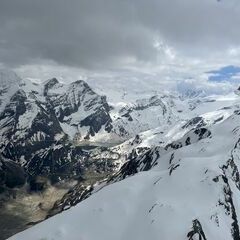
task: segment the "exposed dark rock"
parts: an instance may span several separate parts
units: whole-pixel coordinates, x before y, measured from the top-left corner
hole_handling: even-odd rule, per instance
[[[52,78],[54,79],[51,79],[48,81],[47,82],[44,86],[44,96],[47,96],[49,89],[52,89],[55,85],[59,83],[59,82],[56,78]]]
[[[200,222],[198,222],[200,221],[196,219],[192,221],[194,222],[193,223],[192,230],[187,234],[188,240],[193,240],[198,238],[200,240],[207,240],[207,239],[203,230]]]
[[[94,188],[92,187],[94,186],[88,186],[80,184],[79,184],[72,189],[66,194],[65,194],[63,198],[55,203],[53,207],[49,212],[47,218],[48,218],[59,213],[68,209],[82,201],[87,198],[91,195]]]
[[[201,127],[205,125],[204,119],[201,117],[196,117],[190,120],[183,126],[182,125],[183,130],[185,128],[192,127],[192,126],[196,128],[197,128]]]
[[[173,171],[179,167],[181,165],[179,164],[174,165],[176,164],[174,164],[170,166],[169,176],[170,175],[171,176]]]
[[[20,187],[24,185],[26,181],[26,174],[21,166],[16,163],[13,161],[9,160],[5,160],[1,159],[0,162],[1,166],[0,167],[0,184],[1,186],[5,186],[9,188]]]
[[[225,202],[219,201],[219,205],[220,205],[224,206],[226,213],[226,214],[231,216],[232,220],[232,227],[231,231],[233,239],[234,240],[239,240],[240,238],[240,234],[238,222],[237,215],[235,207],[232,196],[233,195],[228,179],[225,174],[221,176],[224,183],[223,190],[225,198]],[[224,170],[223,171],[224,173]]]
[[[30,191],[42,191],[46,189],[48,184],[48,182],[47,178],[41,177],[33,177],[35,178],[31,178],[29,181]]]

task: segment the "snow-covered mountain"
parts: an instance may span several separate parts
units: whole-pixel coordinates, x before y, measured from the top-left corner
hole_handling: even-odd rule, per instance
[[[83,187],[82,185],[78,185],[72,190],[64,196],[62,200],[57,202],[49,213],[50,216],[70,208],[88,197],[100,189],[107,184],[124,179],[127,176],[132,175],[140,171],[139,166],[141,170],[147,170],[151,168],[154,161],[149,159],[149,155],[152,149],[159,149],[164,152],[168,149],[177,148],[180,146],[188,144],[190,140],[188,136],[190,132],[194,137],[191,141],[196,141],[209,134],[209,133],[206,129],[211,125],[220,123],[226,119],[232,114],[233,114],[236,108],[238,100],[234,96],[222,97],[218,98],[214,101],[207,99],[197,100],[197,103],[193,104],[195,112],[189,110],[193,117],[189,120],[184,120],[180,121],[174,125],[169,125],[168,129],[160,127],[143,132],[119,145],[113,147],[108,150],[107,153],[115,153],[121,157],[117,160],[120,162],[119,166],[122,166],[119,172],[115,173],[113,171],[113,176],[109,177],[105,182],[103,181],[100,185]],[[207,109],[214,109],[220,106],[222,107],[214,111],[210,112],[194,117],[196,113],[202,113],[204,108]],[[181,141],[178,140],[182,137]],[[98,153],[101,157],[101,153]]]
[[[110,108],[105,97],[97,94],[83,81],[77,81],[67,85],[59,83],[57,79],[51,79],[41,85],[35,84],[26,80],[22,80],[13,73],[8,71],[2,71],[0,75],[1,76],[0,109],[0,138],[1,142],[0,147],[2,155],[6,159],[12,160],[21,165],[31,177],[42,175],[53,177],[55,181],[77,175],[77,166],[83,155],[81,148],[74,146],[73,141],[86,141],[98,133],[102,129],[109,133],[111,129],[111,118],[109,114]]]
[[[6,70],[0,70],[0,137],[1,141],[0,178],[0,189],[19,187],[27,181],[33,190],[41,188],[37,180],[40,175],[46,177],[53,183],[68,179],[81,179],[84,171],[103,173],[101,182],[94,180],[84,183],[80,181],[55,203],[48,216],[63,212],[26,231],[11,238],[20,240],[61,239],[77,240],[82,239],[112,239],[151,239],[175,240],[184,239],[190,240],[197,239],[240,239],[238,220],[240,213],[238,201],[240,185],[238,167],[239,169],[240,109],[238,95],[219,96],[191,95],[186,96],[158,91],[134,95],[130,98],[124,97],[113,102],[108,90],[102,91],[107,96],[101,96],[84,81],[80,80],[65,85],[54,78],[39,85],[27,79],[22,80],[13,72]],[[100,146],[92,150],[85,149],[96,146]],[[107,102],[110,95],[111,102]]]
[[[209,101],[202,104],[209,104],[209,109],[219,106],[218,110],[202,113],[199,108],[199,116],[178,124],[173,128],[163,134],[156,134],[154,146],[149,145],[147,150],[139,153],[134,149],[130,149],[132,152],[119,171],[111,177],[104,183],[97,185],[87,193],[88,198],[76,206],[37,225],[30,229],[11,238],[11,240],[50,239],[67,239],[71,240],[84,239],[116,240],[125,239],[149,239],[153,240],[157,239],[172,240],[187,239],[185,240],[201,239],[236,240],[240,239],[239,221],[240,211],[239,199],[240,195],[240,180],[239,176],[240,158],[240,109],[239,100],[226,98],[221,98],[215,101]],[[122,148],[131,143],[138,145],[144,143],[151,143],[150,134],[147,132],[140,135],[131,142],[126,143]],[[163,139],[162,143],[157,144],[158,139]]]
[[[136,136],[138,133],[158,127],[160,125],[163,130],[167,129],[182,117],[180,117],[182,100],[177,97],[167,96],[163,94],[151,96],[134,100],[129,102],[124,102],[111,106],[108,102],[106,96],[102,96],[93,91],[87,83],[81,80],[66,84],[61,83],[55,78],[46,81],[42,84],[38,84],[26,79],[19,78],[14,72],[1,68],[0,73],[0,148],[3,161],[7,160],[17,164],[26,172],[28,182],[32,184],[35,190],[35,181],[38,176],[43,176],[48,178],[54,183],[66,179],[78,178],[86,168],[92,167],[94,171],[101,169],[107,169],[119,167],[119,161],[114,164],[110,162],[106,164],[104,159],[94,157],[87,152],[82,150],[84,145],[91,145],[112,146]],[[106,153],[111,155],[111,154],[111,150]],[[118,150],[117,154],[122,155]],[[104,165],[108,167],[99,167]]]
[[[201,239],[227,239],[237,239],[239,232],[237,218],[239,211],[237,201],[239,190],[238,167],[237,162],[238,158],[239,126],[239,110],[235,112],[220,124],[215,124],[206,129],[200,126],[190,131],[177,141],[163,148],[154,148],[139,158],[131,160],[137,162],[136,172],[141,171],[151,170],[105,188],[75,208],[43,223],[22,235],[18,235],[16,239],[30,239],[34,236],[39,236],[51,239],[74,239],[87,237],[89,239],[130,239],[134,238],[143,239]],[[67,225],[67,221],[77,218],[77,226]],[[121,168],[124,174],[130,166]],[[87,226],[96,226],[93,232]],[[112,228],[116,231],[107,231]]]
[[[199,102],[185,100],[173,95],[160,94],[141,97],[141,95],[130,101],[124,101],[112,106],[108,103],[107,98],[98,94],[85,82],[80,80],[67,84],[61,83],[55,78],[46,81],[42,84],[38,84],[26,79],[22,80],[13,72],[1,68],[0,73],[0,84],[1,88],[0,95],[0,147],[3,157],[19,164],[26,170],[27,174],[34,178],[39,175],[47,176],[56,181],[78,175],[80,162],[82,167],[82,159],[85,154],[82,150],[81,146],[88,144],[98,145],[103,143],[107,146],[117,144],[135,137],[143,131],[150,131],[157,128],[159,132],[165,132],[177,123],[189,119],[189,115],[194,114],[196,106],[195,105],[199,106],[208,100],[203,100]],[[119,154],[124,155],[120,151]]]

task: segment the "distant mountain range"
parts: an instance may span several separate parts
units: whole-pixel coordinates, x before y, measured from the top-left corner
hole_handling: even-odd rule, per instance
[[[160,126],[163,132],[178,121],[186,118],[183,105],[183,100],[176,96],[172,95],[154,95],[147,98],[134,100],[134,102],[126,103],[121,108],[115,108],[110,105],[105,96],[101,96],[92,90],[86,82],[79,80],[69,84],[62,84],[55,78],[49,80],[41,84],[37,84],[28,80],[22,80],[15,73],[8,70],[1,70],[0,87],[1,87],[0,98],[0,132],[2,160],[14,161],[11,164],[17,164],[25,170],[27,178],[34,179],[39,175],[50,178],[54,182],[78,176],[80,174],[79,163],[84,169],[84,161],[82,164],[82,158],[85,154],[82,150],[81,146],[91,144],[95,145],[104,144],[107,146],[117,144],[136,136],[138,133],[152,129]],[[190,112],[195,103],[193,102],[188,107]]]

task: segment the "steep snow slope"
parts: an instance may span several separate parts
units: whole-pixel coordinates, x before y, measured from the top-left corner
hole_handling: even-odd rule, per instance
[[[77,240],[81,239],[118,240],[127,239],[152,240],[176,240],[185,239],[189,240],[198,239],[238,240],[240,236],[239,228],[240,206],[238,200],[240,196],[240,182],[239,178],[240,156],[240,114],[239,105],[236,104],[220,111],[224,111],[224,118],[218,121],[218,113],[208,114],[203,117],[209,120],[207,125],[200,118],[196,121],[190,121],[181,127],[183,133],[163,146],[154,147],[144,153],[129,160],[112,180],[117,182],[105,187],[77,206],[11,238],[11,240],[24,240],[39,239],[51,240],[60,239]],[[185,127],[189,130],[184,131]]]

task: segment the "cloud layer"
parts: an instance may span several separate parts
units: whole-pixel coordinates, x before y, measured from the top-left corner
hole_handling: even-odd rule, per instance
[[[26,64],[33,63],[39,64],[51,61],[60,65],[85,68],[93,70],[98,69],[125,68],[123,67],[147,65],[156,66],[160,64],[180,62],[184,59],[195,59],[203,61],[206,59],[217,62],[223,59],[239,59],[240,53],[240,31],[238,31],[240,19],[240,0],[224,0],[220,1],[214,0],[126,0],[43,0],[39,1],[27,0],[0,0],[0,62],[15,67]]]

